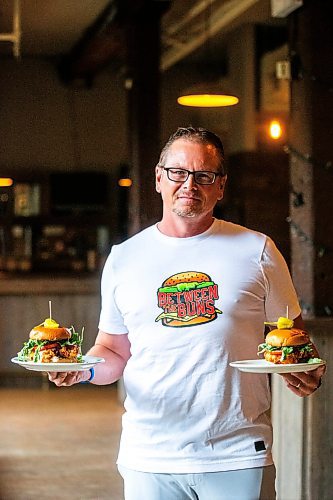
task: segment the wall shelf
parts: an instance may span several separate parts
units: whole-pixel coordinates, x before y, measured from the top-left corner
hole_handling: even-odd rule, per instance
[[[93,273],[98,271],[104,263],[111,246],[112,214],[109,197],[109,179],[107,174],[95,172],[77,173],[55,173],[36,175],[32,177],[18,177],[11,175],[15,181],[12,187],[1,188],[0,197],[0,271],[8,273],[28,273],[59,272],[64,273],[87,272]]]

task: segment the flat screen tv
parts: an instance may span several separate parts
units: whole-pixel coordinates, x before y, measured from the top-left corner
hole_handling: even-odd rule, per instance
[[[83,212],[90,213],[103,211],[108,207],[109,198],[108,174],[103,172],[85,172],[68,172],[64,173],[60,172],[50,174],[50,195],[51,209],[53,213],[58,213]]]

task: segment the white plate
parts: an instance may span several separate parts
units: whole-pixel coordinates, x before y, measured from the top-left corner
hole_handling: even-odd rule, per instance
[[[257,360],[246,360],[231,362],[230,365],[231,366],[238,369],[243,372],[260,373],[292,373],[310,371],[315,369],[319,366],[326,363],[324,361],[316,363],[309,363],[287,364],[275,364],[262,359]]]
[[[52,372],[68,372],[89,370],[89,369],[97,364],[105,361],[104,358],[89,356],[83,356],[83,361],[78,363],[38,363],[30,361],[19,361],[17,357],[12,358],[11,361],[29,370],[35,371]]]

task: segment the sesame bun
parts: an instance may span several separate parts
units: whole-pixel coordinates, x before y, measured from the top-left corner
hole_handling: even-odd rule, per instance
[[[166,280],[164,281],[163,286],[171,286],[180,283],[198,282],[199,283],[204,282],[208,282],[211,280],[210,279],[206,274],[198,272],[191,271],[187,272],[184,272],[176,274],[170,277]]]
[[[272,330],[267,334],[266,339],[266,343],[272,346],[277,347],[285,347],[298,346],[307,344],[311,342],[309,336],[307,332],[303,330],[295,328],[289,329],[276,329]]]
[[[48,328],[40,325],[35,327],[30,331],[29,338],[36,340],[48,340],[52,341],[57,340],[65,340],[71,338],[71,333],[68,329],[63,327],[53,328],[50,327]]]
[[[293,328],[288,329],[275,329],[269,332],[266,337],[266,344],[273,347],[275,349],[266,349],[264,352],[264,357],[266,361],[278,364],[291,364],[307,362],[310,358],[314,358],[319,356],[317,350],[314,345],[313,345],[307,332],[301,329]],[[289,351],[284,351],[284,348],[289,348],[287,347],[293,348]]]

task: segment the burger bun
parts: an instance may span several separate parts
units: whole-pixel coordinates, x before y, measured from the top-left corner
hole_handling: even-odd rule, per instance
[[[176,285],[180,283],[187,283],[196,282],[200,283],[205,282],[209,282],[210,278],[204,273],[193,271],[189,271],[187,272],[181,272],[169,277],[167,280],[165,280],[162,286],[171,286]]]
[[[307,332],[302,329],[293,328],[289,329],[275,329],[270,331],[267,335],[265,341],[268,344],[275,347],[284,347],[299,346],[307,344],[311,342],[311,341]]]
[[[40,325],[34,327],[30,332],[29,337],[30,339],[39,340],[47,340],[52,341],[69,339],[71,336],[71,332],[66,328],[62,327],[52,328],[48,328]]]

